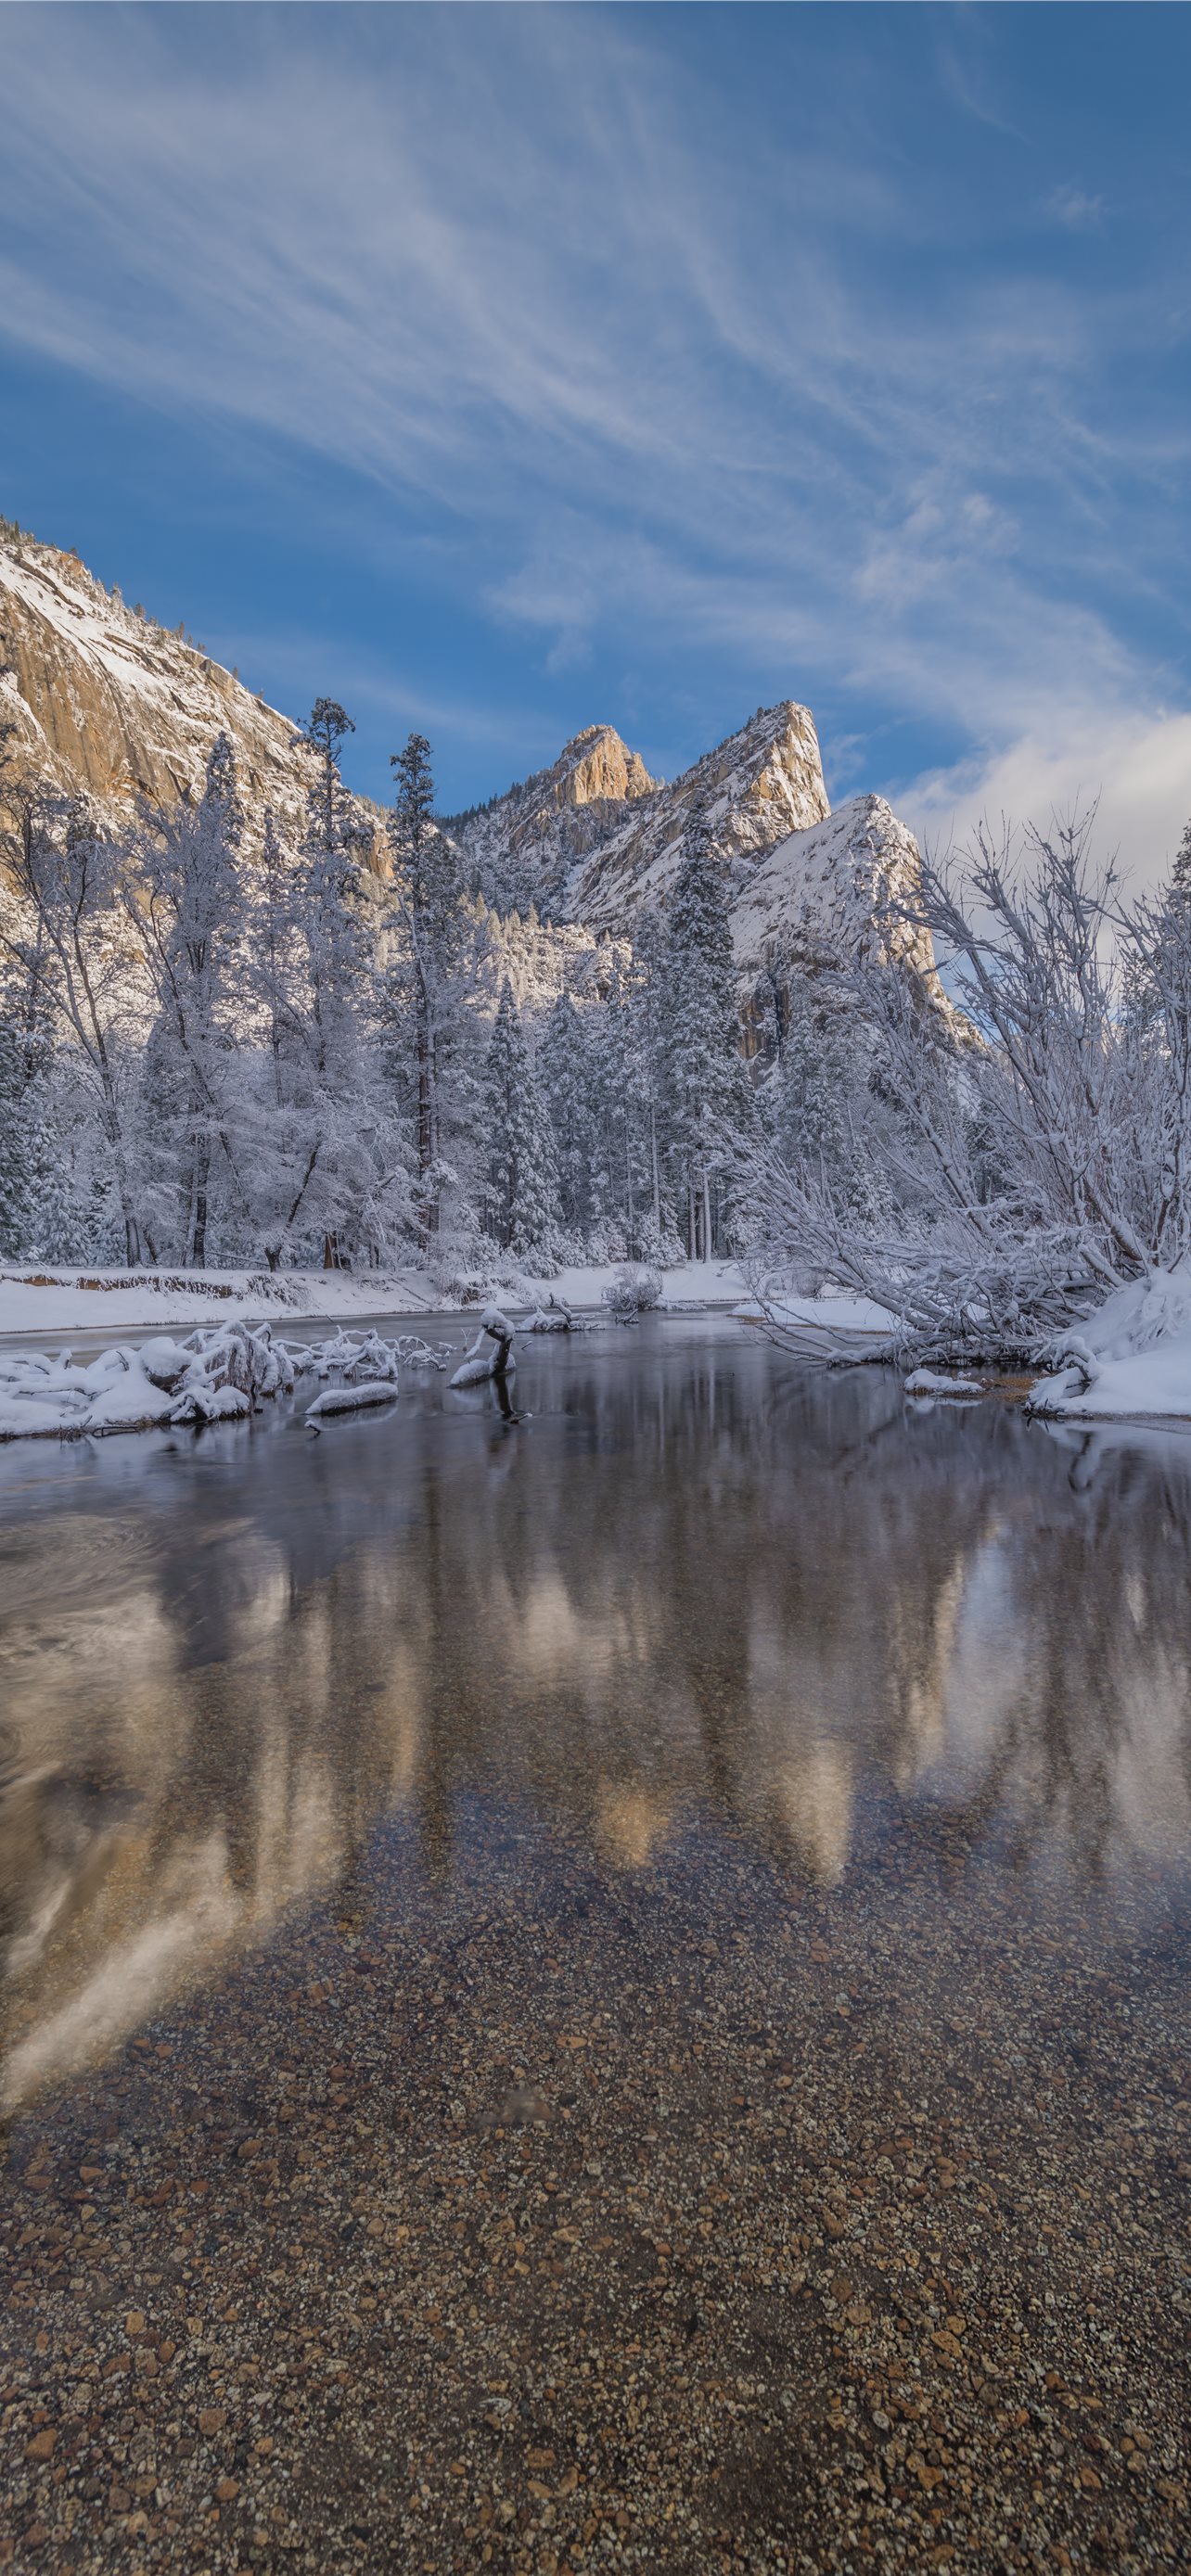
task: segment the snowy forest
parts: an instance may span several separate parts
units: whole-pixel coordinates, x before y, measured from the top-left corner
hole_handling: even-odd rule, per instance
[[[86,804],[21,785],[0,928],[0,1256],[44,1262],[248,1268],[425,1266],[448,1293],[517,1265],[546,1276],[562,1261],[641,1259],[671,1263],[728,1251],[741,1235],[744,1171],[756,1139],[755,1097],[741,1051],[724,887],[697,826],[665,918],[641,917],[634,941],[543,931],[534,914],[498,913],[469,879],[462,851],[435,819],[430,744],[415,734],[395,758],[383,862],[340,773],[350,719],[336,702],[319,700],[299,738],[309,772],[304,824],[291,835],[271,812],[251,835],[228,737],[212,742],[202,793],[118,829],[100,827]]]
[[[866,1298],[890,1318],[890,1354],[1078,1357],[1080,1324],[1119,1289],[1186,1272],[1191,1246],[1191,825],[1166,885],[1132,902],[1093,848],[1094,817],[996,842],[986,833],[952,865],[928,861],[861,937],[775,955],[743,1015],[734,972],[727,886],[706,807],[692,809],[668,903],[633,914],[631,939],[551,922],[487,901],[463,849],[437,818],[429,743],[415,733],[396,756],[382,842],[340,775],[349,716],[324,698],[299,734],[309,786],[300,827],[249,826],[227,735],[212,742],[202,792],[116,829],[35,783],[19,788],[0,924],[0,1257],[25,1261],[263,1269],[423,1267],[449,1299],[569,1263],[741,1258],[771,1318],[784,1297],[830,1288]],[[905,928],[929,934],[942,980],[906,963]]]

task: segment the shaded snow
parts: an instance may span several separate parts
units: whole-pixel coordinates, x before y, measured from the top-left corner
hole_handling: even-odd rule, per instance
[[[237,1317],[302,1318],[351,1321],[362,1318],[470,1311],[484,1296],[470,1298],[466,1308],[420,1269],[389,1273],[204,1271],[200,1272],[55,1269],[52,1273],[14,1266],[0,1273],[0,1339],[65,1332],[136,1331],[166,1325],[213,1324]],[[573,1307],[599,1307],[604,1289],[620,1275],[621,1263],[566,1266],[545,1280],[532,1273],[491,1282],[517,1307],[545,1304],[550,1294]],[[729,1261],[685,1264],[666,1274],[664,1298],[692,1298],[716,1306],[732,1305],[745,1285],[740,1270]]]
[[[1035,1385],[1029,1401],[1031,1412],[1067,1419],[1191,1419],[1191,1260],[1185,1260],[1172,1269],[1114,1292],[1092,1318],[1062,1345],[1062,1365]]]

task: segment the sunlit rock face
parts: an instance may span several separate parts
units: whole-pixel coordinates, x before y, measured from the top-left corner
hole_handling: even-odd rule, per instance
[[[89,798],[109,820],[132,813],[139,798],[163,807],[201,786],[207,754],[217,733],[227,731],[237,752],[243,793],[251,807],[272,804],[283,817],[299,812],[306,787],[301,754],[293,749],[293,725],[195,646],[138,615],[93,577],[77,557],[27,539],[0,539],[0,722],[15,728],[9,744],[11,771]]]
[[[669,785],[655,782],[610,727],[594,728],[570,743],[553,767],[476,813],[450,821],[479,887],[498,909],[533,910],[554,924],[580,924],[599,936],[630,936],[642,911],[664,909],[688,850],[696,817],[728,885],[742,1008],[752,1031],[764,1015],[765,991],[799,971],[817,972],[858,958],[891,957],[925,980],[932,999],[941,1004],[930,935],[904,920],[919,891],[921,860],[914,836],[879,795],[858,796],[831,814],[813,719],[806,708],[789,701],[763,710]]]
[[[595,727],[575,738],[553,766],[476,813],[456,818],[451,825],[488,897],[608,931],[625,931],[639,907],[664,903],[684,859],[686,836],[697,812],[734,891],[746,884],[759,858],[786,836],[825,818],[829,810],[814,722],[806,709],[787,701],[754,717],[669,785],[656,781],[610,727]]]
[[[590,860],[573,873],[567,887],[567,910],[600,926],[613,927],[640,904],[663,900],[671,889],[685,856],[685,835],[697,812],[708,827],[711,845],[735,892],[748,883],[758,860],[785,836],[823,820],[829,811],[815,726],[807,709],[786,701],[771,710],[758,710],[753,719],[623,821]]]

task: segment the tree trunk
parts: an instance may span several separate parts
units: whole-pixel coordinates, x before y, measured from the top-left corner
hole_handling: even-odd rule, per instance
[[[193,1251],[193,1267],[205,1269],[206,1230],[208,1206],[209,1150],[205,1141],[200,1139],[196,1152],[195,1183],[195,1213]]]

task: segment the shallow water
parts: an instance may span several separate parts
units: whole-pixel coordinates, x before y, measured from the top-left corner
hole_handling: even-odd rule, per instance
[[[79,2063],[217,1960],[355,1866],[383,1819],[408,1820],[419,1867],[438,1881],[469,1877],[474,1804],[521,1807],[546,1867],[552,1829],[611,1869],[643,1870],[701,1820],[742,1833],[777,1873],[858,1892],[881,1850],[914,1823],[998,1860],[1020,1889],[1040,1872],[1133,1894],[1181,1867],[1191,1841],[1191,1442],[1048,1432],[997,1406],[912,1412],[887,1374],[802,1375],[744,1327],[697,1319],[525,1346],[511,1426],[489,1392],[454,1396],[440,1378],[408,1379],[391,1414],[308,1434],[296,1408],[214,1432],[9,1451],[0,1462],[0,1697],[4,1710],[3,1872],[9,1957],[8,2101]]]
[[[1182,2044],[1191,1807],[1191,1439],[1047,1429],[1002,1406],[908,1408],[889,1373],[805,1374],[738,1323],[696,1317],[524,1345],[511,1422],[492,1393],[407,1377],[393,1410],[309,1433],[292,1405],[219,1429],[0,1454],[0,1920],[6,1947],[4,2092],[18,2167],[37,2178],[38,2137],[162,2158],[164,2208],[179,2170],[178,2122],[224,2100],[233,2140],[265,2136],[383,2059],[393,2129],[412,2131],[407,2188],[443,2197],[434,2161],[541,2153],[559,2188],[565,2157],[676,2158],[662,2201],[690,2209],[689,2279],[702,2277],[705,2179],[682,2162],[716,2127],[704,2081],[713,2056],[729,2124],[767,2123],[764,2171],[729,2158],[723,2207],[766,2211],[766,2251],[738,2249],[722,2329],[755,2347],[757,2299],[810,2302],[829,2356],[814,2363],[786,2316],[778,2359],[742,2381],[789,2426],[791,2369],[813,2407],[887,2362],[874,2303],[896,2277],[926,2279],[895,2227],[837,2299],[836,2234],[791,2206],[819,2118],[823,2176],[871,2175],[883,2130],[1006,2124],[1019,2098],[1042,2122],[1018,2142],[1051,2214],[1033,2208],[1015,2255],[1026,2261],[1062,2214],[1056,2172],[1083,2195],[1120,2167],[1120,2136],[1151,2120],[1178,2198],[1170,2051]],[[789,2536],[791,2499],[741,2464],[714,2504],[691,2505],[693,2467],[654,2465],[652,2486],[604,2518],[630,2563],[704,2566],[739,2539],[751,2564],[835,2564],[833,2505],[807,2558]],[[866,2549],[968,2548],[972,2564],[1015,2564],[1040,2499],[943,2524],[930,2477],[879,2507],[859,2471],[840,2485],[839,2515],[868,2514]],[[1069,2482],[1044,2529],[1079,2564],[1160,2565],[1180,2508],[1141,2488],[1117,2427],[1126,2520],[1094,2539],[1102,2492]],[[1104,2307],[1161,2298],[1174,2352],[1186,2293],[1161,2223],[1126,2281],[1112,2259],[1078,2334],[1102,2337]],[[444,2458],[430,2565],[470,2564],[500,2542],[499,2477],[467,2505]],[[606,2539],[510,2487],[509,2564],[580,2566]],[[148,2248],[103,2238],[95,2253],[47,2254],[67,2330],[91,2266],[139,2313]],[[153,2564],[182,2556],[178,2523],[129,2489],[77,2521],[103,2564],[130,2514]],[[210,2564],[272,2547],[274,2504],[249,2503],[244,2454],[207,2540]],[[373,2461],[356,2479],[365,2558],[407,2503]],[[982,2380],[953,2336],[965,2390],[1027,2360],[1029,2323],[1007,2326],[990,2288],[985,2340],[1008,2339]],[[506,2371],[554,2334],[556,2390],[581,2349],[580,2325],[533,2312]],[[190,2229],[157,2284],[201,2308],[212,2257]],[[292,2524],[322,2559],[358,2548],[313,2488]],[[354,2328],[397,2294],[383,2269],[392,2209],[381,2195],[372,2283],[352,2289]],[[983,2258],[968,2243],[932,2301],[935,2318],[975,2301]],[[425,2437],[470,2454],[444,2383],[429,2405]],[[63,2491],[26,2530],[61,2564]],[[561,2397],[541,2405],[540,2443],[563,2456]],[[1103,2363],[1122,2390],[1142,2363],[1122,2347]],[[452,2273],[423,2210],[433,2277]],[[694,2421],[687,2370],[668,2401]],[[333,2305],[329,2257],[309,2283]],[[696,2523],[679,2543],[675,2497]]]

